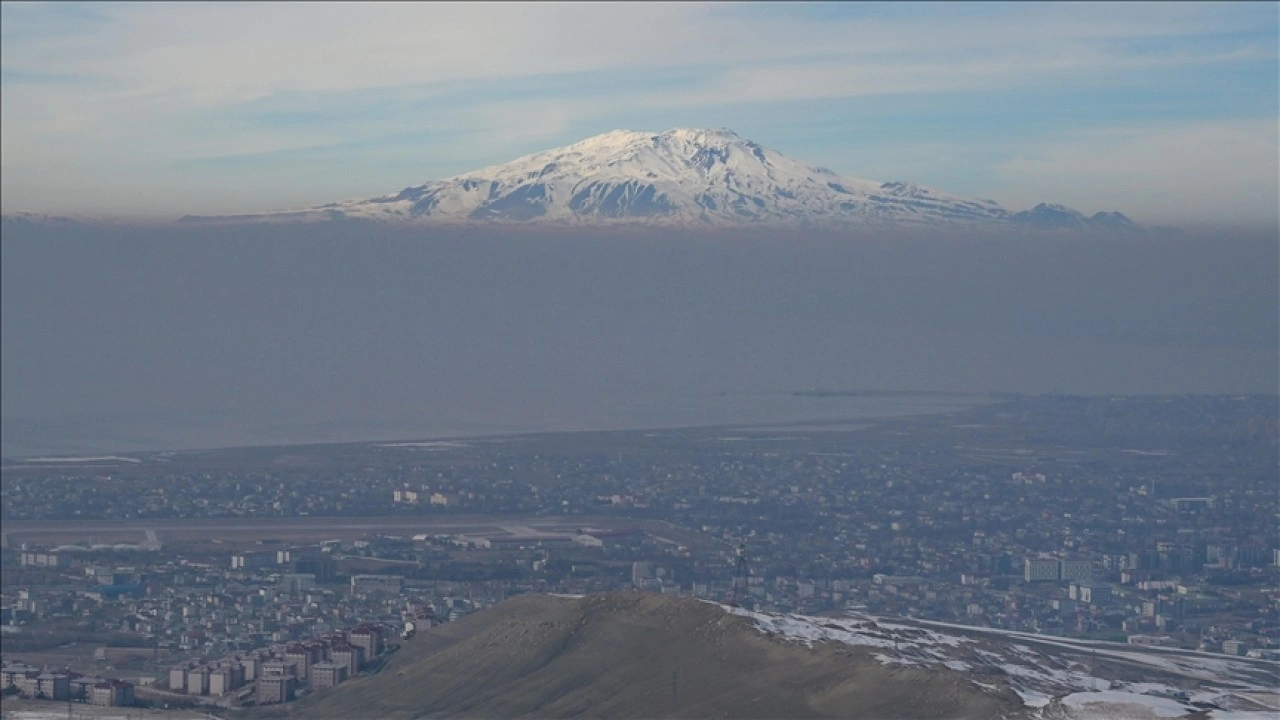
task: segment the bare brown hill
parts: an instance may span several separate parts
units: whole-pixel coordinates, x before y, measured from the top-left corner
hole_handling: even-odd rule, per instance
[[[1019,716],[1023,705],[1011,691],[985,693],[967,682],[960,673],[881,665],[863,648],[820,643],[813,648],[761,634],[749,619],[730,614],[718,606],[691,599],[633,592],[570,598],[536,595],[520,596],[407,641],[382,671],[305,699],[288,708],[260,713],[303,718],[739,718],[993,718]]]

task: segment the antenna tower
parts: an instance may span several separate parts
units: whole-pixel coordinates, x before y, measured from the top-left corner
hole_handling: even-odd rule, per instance
[[[730,606],[739,607],[748,595],[748,570],[745,543],[740,543],[736,551],[735,571],[729,601]]]

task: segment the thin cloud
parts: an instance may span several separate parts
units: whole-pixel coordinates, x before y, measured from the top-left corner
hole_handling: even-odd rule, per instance
[[[1275,227],[1280,193],[1280,146],[1276,143],[1280,128],[1275,119],[1117,127],[1081,131],[1021,152],[996,166],[1001,196],[1023,206],[1050,198],[1091,210],[1123,210],[1145,221],[1193,224],[1204,221],[1208,206],[1216,218],[1264,222]]]
[[[1087,50],[1086,43],[1118,38],[1173,37],[1243,30],[1241,18],[1194,4],[1189,10],[1127,8],[1101,13],[1087,5],[950,18],[945,7],[909,19],[862,17],[834,21],[795,18],[765,22],[735,15],[735,7],[676,3],[652,7],[640,4],[394,4],[383,6],[335,3],[301,7],[292,3],[109,5],[111,21],[86,28],[85,32],[19,44],[3,53],[5,66],[36,62],[50,72],[91,70],[101,77],[127,80],[146,93],[178,89],[188,102],[234,102],[288,90],[317,92],[588,71],[633,70],[682,65],[726,66],[806,60],[896,66],[894,56],[982,52],[996,65],[1001,59],[1016,62],[1028,51],[1076,55]],[[906,69],[932,70],[908,61]]]
[[[977,92],[1150,86],[1153,74],[1184,69],[1230,78],[1236,68],[1250,68],[1260,93],[1275,93],[1276,37],[1257,28],[1275,26],[1276,6],[1204,4],[920,5],[909,11],[874,4],[811,8],[747,3],[465,4],[122,3],[65,8],[51,4],[4,4],[0,87],[6,205],[46,202],[49,188],[74,188],[86,203],[106,204],[86,177],[129,176],[184,212],[234,212],[223,178],[169,175],[183,159],[209,167],[217,159],[372,146],[379,140],[427,132],[453,137],[450,146],[421,152],[422,170],[412,181],[460,171],[616,126],[662,130],[692,116],[720,118],[713,124],[733,126],[763,108],[804,101],[921,94],[957,97]],[[307,179],[324,202],[353,190],[344,179]],[[371,173],[369,194],[397,187],[403,176],[380,181]],[[622,115],[660,119],[657,123],[618,122]],[[1003,121],[993,115],[991,133],[998,136]],[[1002,158],[990,157],[977,174]]]

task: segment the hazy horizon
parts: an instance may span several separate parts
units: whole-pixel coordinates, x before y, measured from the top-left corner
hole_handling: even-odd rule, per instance
[[[423,437],[437,435],[657,426],[863,416],[866,406],[801,403],[755,407],[720,395],[826,389],[1095,394],[1158,394],[1276,392],[1278,249],[1273,236],[976,236],[882,237],[753,233],[701,235],[484,230],[431,233],[357,224],[158,228],[7,224],[3,244],[3,386],[0,398],[4,454],[139,449]]]

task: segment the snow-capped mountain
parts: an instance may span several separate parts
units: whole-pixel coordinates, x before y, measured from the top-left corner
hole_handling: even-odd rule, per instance
[[[1018,224],[1049,228],[1115,228],[1133,225],[1120,213],[1100,213],[1091,218],[1058,205],[1045,205],[1013,215],[993,201],[954,196],[906,182],[880,182],[842,176],[828,169],[798,162],[725,129],[710,130],[678,128],[660,134],[620,130],[446,179],[406,188],[395,194],[286,211],[213,218],[188,217],[184,220],[296,221],[350,219],[391,222],[556,224],[575,225],[630,224],[693,226],[721,226],[771,224],[811,226],[847,225],[940,225],[985,223]]]
[[[53,215],[42,213],[19,211],[0,215],[0,222],[7,224],[75,224],[85,222],[84,218],[76,216],[60,215]]]

